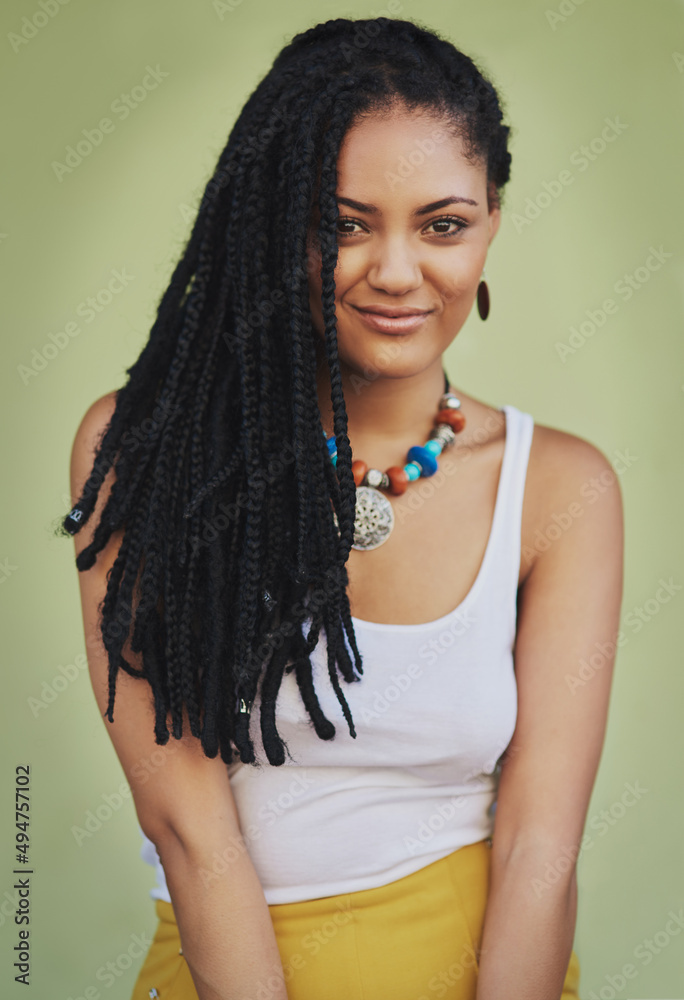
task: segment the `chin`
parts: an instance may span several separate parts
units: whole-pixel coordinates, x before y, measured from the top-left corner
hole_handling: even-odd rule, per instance
[[[352,357],[340,354],[340,359],[346,369],[365,381],[374,381],[380,379],[398,379],[410,377],[421,372],[435,361],[435,353],[421,348],[410,349],[407,345],[402,346],[396,337],[386,339],[392,341],[388,344],[380,344],[376,350],[367,350]]]

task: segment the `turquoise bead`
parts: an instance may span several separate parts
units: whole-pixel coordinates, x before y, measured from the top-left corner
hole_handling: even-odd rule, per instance
[[[424,447],[428,451],[435,456],[439,455],[442,450],[442,445],[440,441],[435,439],[431,439],[426,442]]]
[[[434,474],[438,469],[438,464],[433,454],[423,446],[412,446],[408,453],[408,458],[420,466],[421,470],[423,476],[428,477]]]
[[[410,481],[415,481],[420,477],[421,473],[421,467],[414,462],[411,462],[404,466],[404,471],[406,472],[407,476]]]

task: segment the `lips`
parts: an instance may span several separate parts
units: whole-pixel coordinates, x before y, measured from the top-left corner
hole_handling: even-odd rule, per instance
[[[421,309],[417,307],[407,306],[388,307],[368,305],[370,306],[354,306],[357,310],[394,318],[410,315],[422,315],[427,314],[430,310]]]
[[[385,307],[371,306],[365,307],[353,306],[365,324],[376,330],[387,333],[406,333],[418,328],[425,320],[432,310],[420,310],[415,307],[408,306],[396,307]]]

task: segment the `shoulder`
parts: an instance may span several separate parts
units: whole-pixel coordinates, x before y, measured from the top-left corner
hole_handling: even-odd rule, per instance
[[[81,497],[94,469],[95,454],[115,410],[118,389],[100,397],[89,406],[82,417],[77,428],[71,449],[69,474],[72,504],[76,504]],[[112,487],[114,479],[114,469],[110,468],[103,481],[98,480],[92,487],[99,491],[95,509],[89,520],[74,537],[77,554],[92,540],[94,531]]]
[[[596,445],[584,438],[534,421],[527,472],[526,502],[535,507],[540,515],[555,508],[566,499],[570,502],[576,494],[578,499],[592,502],[605,492],[620,497],[619,476],[629,464],[629,455],[624,461],[613,463]],[[503,411],[456,390],[466,403],[468,418],[467,429],[459,438],[466,448],[487,453],[494,464],[499,464],[506,436],[506,419]]]
[[[547,502],[555,504],[575,498],[592,502],[605,492],[615,497],[620,497],[619,473],[605,453],[594,444],[583,437],[535,422],[530,452],[529,469]]]
[[[71,450],[70,473],[72,492],[79,493],[92,468],[96,450],[110,422],[115,409],[118,389],[102,396],[93,402],[88,408],[81,419],[75,434]]]
[[[525,492],[525,505],[523,529],[523,557],[527,565],[527,574],[540,559],[549,562],[583,540],[588,547],[594,544],[601,550],[612,549],[615,556],[622,546],[623,508],[620,476],[627,466],[616,460],[615,465],[599,447],[583,437],[535,422],[530,451]],[[563,536],[567,536],[564,544],[557,544]]]
[[[527,855],[535,865],[558,856],[570,845],[578,851],[604,742],[615,656],[619,643],[623,577],[622,501],[617,458],[614,466],[601,449],[583,437],[535,423],[523,505],[522,559],[524,574],[518,591],[514,659],[518,709],[515,730],[505,754],[499,787],[492,861],[497,869],[508,863],[514,848],[523,865]],[[567,868],[566,880],[576,877],[573,863]]]
[[[115,409],[118,389],[97,398],[87,409],[81,419],[76,432],[73,444],[72,454],[78,458],[82,458],[93,455],[97,445],[110,422]]]

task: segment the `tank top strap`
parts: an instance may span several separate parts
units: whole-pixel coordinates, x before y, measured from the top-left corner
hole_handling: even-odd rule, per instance
[[[497,526],[496,554],[495,558],[496,566],[495,575],[504,589],[506,602],[514,611],[512,623],[515,628],[515,615],[522,546],[522,513],[527,471],[534,427],[534,420],[532,415],[506,403],[502,408],[506,415],[506,440],[500,475],[497,515],[501,518]]]

